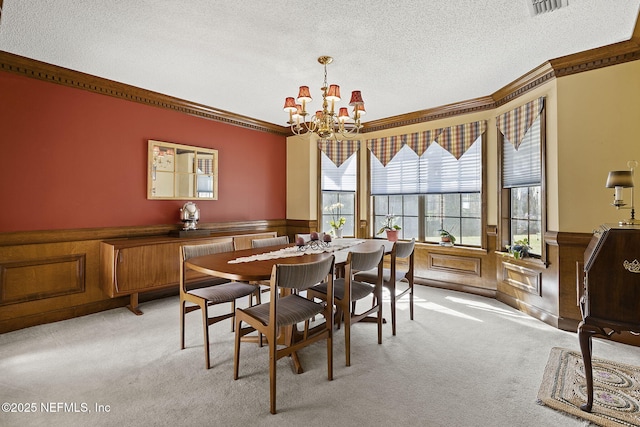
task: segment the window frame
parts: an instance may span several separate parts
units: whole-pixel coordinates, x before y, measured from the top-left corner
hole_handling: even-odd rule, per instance
[[[498,211],[500,216],[497,234],[498,252],[508,252],[507,246],[511,244],[511,188],[504,188],[503,175],[503,163],[504,159],[503,146],[505,139],[501,131],[497,129],[498,173],[497,180],[499,192],[498,205]],[[541,252],[540,256],[532,254],[532,258],[539,259],[547,266],[547,252],[545,235],[547,231],[547,211],[548,207],[546,185],[547,178],[546,155],[546,142],[547,138],[546,125],[546,103],[542,108],[539,114],[540,120],[540,175],[540,193],[541,207],[540,211],[541,239]]]
[[[359,211],[361,211],[360,203],[361,179],[361,161],[362,141],[355,153],[356,171],[356,188],[354,196],[354,237],[356,238],[360,237],[360,232],[361,228]],[[316,230],[318,232],[322,231],[323,206],[322,204],[323,200],[322,177],[323,172],[322,167],[322,156],[323,152],[316,143],[317,157],[317,195]],[[329,192],[335,193],[337,191],[330,190]]]
[[[487,230],[487,147],[488,132],[485,131],[480,137],[481,146],[481,174],[480,197],[481,203],[480,220],[481,224],[480,231],[480,246],[470,246],[456,243],[456,246],[469,248],[486,250],[488,249]],[[378,230],[376,228],[374,206],[374,195],[372,195],[370,190],[371,174],[371,157],[373,154],[367,148],[366,157],[367,166],[366,170],[367,174],[366,178],[367,188],[366,192],[368,196],[368,236],[375,238],[385,238],[383,237],[377,237],[376,233]],[[418,231],[419,237],[415,240],[425,244],[434,244],[434,242],[425,242],[426,200],[426,193],[420,193],[418,202]],[[401,194],[388,194],[386,195],[377,195],[380,196],[401,196]],[[434,194],[453,194],[451,193],[431,193]]]

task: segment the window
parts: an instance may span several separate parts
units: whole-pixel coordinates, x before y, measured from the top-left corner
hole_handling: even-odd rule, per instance
[[[321,151],[321,213],[320,217],[319,230],[328,233],[332,231],[330,221],[337,221],[341,218],[345,218],[345,222],[342,228],[342,235],[345,237],[354,237],[356,229],[355,226],[356,210],[357,166],[357,153],[353,154],[343,163],[338,167],[333,162],[325,153]]]
[[[482,246],[483,225],[482,216],[483,185],[482,175],[483,153],[482,134],[485,128],[478,125],[478,132],[474,134],[475,138],[468,143],[469,147],[457,158],[448,150],[438,143],[440,136],[419,156],[406,144],[402,146],[394,157],[384,166],[376,156],[372,154],[370,159],[373,233],[377,233],[387,214],[396,215],[395,223],[401,227],[398,238],[436,243],[440,241],[440,229],[446,229],[457,237],[456,244],[473,246]]]
[[[497,118],[501,132],[501,178],[502,184],[501,205],[502,219],[501,242],[503,248],[518,241],[526,240],[531,248],[529,253],[536,257],[544,257],[544,247],[543,240],[545,201],[543,190],[544,140],[544,128],[543,97]],[[501,127],[508,120],[515,122],[520,122],[520,133]],[[511,114],[517,117],[504,117]]]

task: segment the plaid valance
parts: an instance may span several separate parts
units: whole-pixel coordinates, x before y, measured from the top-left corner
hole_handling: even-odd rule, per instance
[[[408,145],[420,158],[432,142],[436,141],[444,148],[458,159],[462,156],[478,137],[484,133],[486,129],[486,121],[479,121],[445,128],[441,128],[401,135],[372,139],[367,140],[367,147],[383,166],[386,166],[404,145]]]
[[[338,167],[339,167],[352,155],[360,148],[360,140],[344,140],[340,141],[332,140],[319,140],[318,145],[319,149],[326,154],[329,159]]]
[[[393,136],[367,140],[367,146],[374,156],[376,156],[380,161],[385,166],[406,143],[407,135],[401,135],[397,136]]]
[[[482,121],[474,122],[460,125],[452,126],[444,129],[436,139],[436,142],[446,150],[452,154],[457,160],[469,149],[479,136],[485,132],[486,128],[486,121]]]
[[[544,106],[544,96],[537,99],[508,112],[496,117],[496,123],[499,130],[509,142],[513,145],[517,151],[526,133],[540,113]]]

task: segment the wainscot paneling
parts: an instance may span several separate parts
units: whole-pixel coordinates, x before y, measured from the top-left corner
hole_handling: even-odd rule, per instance
[[[76,254],[59,257],[34,259],[25,261],[6,262],[0,264],[0,305],[10,304],[84,292],[85,288],[85,254]]]
[[[591,234],[583,233],[564,233],[555,231],[545,233],[544,239],[547,246],[547,264],[535,258],[515,259],[507,253],[501,252],[496,253],[500,267],[497,271],[497,299],[553,326],[568,331],[576,331],[581,316],[577,301],[576,285],[580,273],[576,267],[577,263],[582,262]]]
[[[488,297],[495,297],[496,286],[495,255],[496,235],[495,226],[488,226],[486,238],[488,247],[484,249],[455,245],[457,246],[448,247],[435,244],[416,244],[415,259],[415,277],[416,283],[459,291],[472,293]]]
[[[160,236],[168,236],[176,225],[161,226],[37,231],[0,233],[0,333],[6,332],[40,324],[57,321],[118,307],[123,307],[130,303],[130,296],[110,298],[100,286],[100,245],[103,240]],[[234,222],[213,224],[199,224],[199,228],[210,230],[210,237],[248,234],[273,231],[280,235],[288,233],[286,220],[266,220],[262,221]],[[178,293],[177,285],[160,292],[156,291],[141,295],[141,301]]]

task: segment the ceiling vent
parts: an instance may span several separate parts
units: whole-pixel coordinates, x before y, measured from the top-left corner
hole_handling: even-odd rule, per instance
[[[530,12],[532,16],[535,16],[547,12],[553,11],[568,5],[568,0],[526,0]]]

